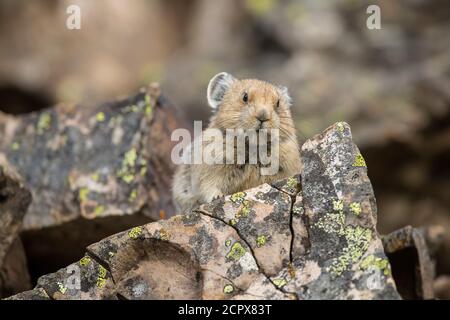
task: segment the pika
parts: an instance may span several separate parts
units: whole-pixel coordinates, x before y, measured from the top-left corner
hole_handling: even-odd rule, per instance
[[[178,212],[187,212],[194,209],[201,204],[209,202],[219,197],[252,188],[264,183],[270,183],[299,173],[302,167],[295,127],[291,115],[291,99],[286,88],[255,79],[246,79],[240,80],[227,73],[223,72],[216,75],[210,80],[207,90],[207,100],[213,112],[209,125],[203,134],[211,130],[219,130],[224,135],[230,129],[239,129],[243,132],[252,130],[257,131],[263,129],[269,130],[274,129],[278,131],[278,170],[275,174],[267,175],[261,174],[261,163],[251,163],[247,160],[242,164],[235,163],[213,164],[182,164],[177,168],[173,178],[172,195],[175,206]],[[216,142],[207,140],[201,142],[204,148]],[[260,140],[256,140],[258,145]]]

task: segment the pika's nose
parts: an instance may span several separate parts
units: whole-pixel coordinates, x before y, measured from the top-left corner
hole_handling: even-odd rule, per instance
[[[265,122],[269,120],[270,120],[270,118],[267,111],[265,110],[261,110],[261,112],[260,110],[256,116],[257,119],[261,122]]]

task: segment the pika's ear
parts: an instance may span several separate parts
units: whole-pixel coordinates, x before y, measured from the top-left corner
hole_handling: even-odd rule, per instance
[[[289,94],[288,89],[287,87],[283,86],[278,86],[278,88],[280,95],[284,100],[286,104],[290,106],[292,102],[292,99]]]
[[[232,75],[225,72],[221,72],[214,76],[210,81],[207,90],[207,97],[209,105],[216,110],[221,103],[226,92],[232,84],[236,79]]]

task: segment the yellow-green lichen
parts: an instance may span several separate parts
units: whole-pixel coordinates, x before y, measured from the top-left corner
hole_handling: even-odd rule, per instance
[[[14,152],[15,151],[19,150],[20,146],[21,145],[17,142],[13,142],[15,143],[12,143],[11,148]]]
[[[169,240],[170,236],[166,229],[160,229],[159,232],[159,239],[165,241]]]
[[[230,201],[235,204],[239,205],[243,203],[245,199],[246,193],[244,192],[239,192],[232,194],[230,197]]]
[[[260,235],[259,237],[258,235],[256,242],[258,247],[261,247],[265,245],[266,243],[266,237],[264,235]]]
[[[124,159],[124,165],[130,167],[134,167],[136,162],[137,156],[137,152],[135,148],[132,148],[125,154]]]
[[[329,271],[333,274],[338,276],[348,269],[351,264],[358,262],[367,250],[370,244],[372,237],[372,233],[370,229],[363,228],[359,226],[354,227],[352,226],[347,226],[345,229],[344,236],[347,241],[347,246],[343,249],[343,253],[338,257],[332,260],[331,267],[330,265]]]
[[[382,271],[384,275],[389,276],[391,273],[389,261],[386,259],[381,258],[373,255],[370,255],[367,257],[361,262],[360,267],[362,270],[377,269]]]
[[[342,133],[344,132],[345,128],[345,126],[343,122],[338,122],[337,125],[338,130]]]
[[[300,205],[294,205],[292,209],[292,212],[296,215],[300,215],[302,214],[304,210],[303,209]]]
[[[296,192],[298,183],[297,184],[297,179],[294,177],[289,177],[287,181],[285,186],[289,192]]]
[[[344,205],[342,200],[333,200],[333,210],[338,213],[329,213],[319,218],[319,219],[314,226],[323,230],[328,233],[336,233],[340,235],[344,235],[345,220],[345,216],[343,211]]]
[[[145,175],[147,171],[147,164],[145,160],[143,159],[141,159],[140,162],[141,169],[140,170],[140,174],[141,176],[145,176]]]
[[[91,176],[91,180],[95,182],[98,182],[100,178],[99,174],[97,173],[93,173]]]
[[[137,151],[135,148],[131,148],[130,150],[126,152],[122,161],[122,165],[118,172],[117,173],[118,177],[122,178],[122,180],[129,184],[134,180],[135,176],[136,169]]]
[[[319,228],[328,233],[336,233],[340,235],[344,235],[345,215],[342,213],[328,213],[322,217],[315,223],[315,227]]]
[[[102,288],[104,287],[106,283],[106,279],[107,271],[103,266],[99,265],[98,272],[97,282],[96,283],[97,287]]]
[[[358,226],[346,226],[345,223],[344,204],[342,200],[333,200],[333,209],[338,213],[329,213],[324,215],[315,223],[314,227],[318,228],[328,233],[337,235],[345,238],[347,244],[343,249],[341,255],[332,260],[330,267],[328,269],[333,275],[340,275],[347,270],[350,265],[359,261],[359,260],[368,249],[372,236],[372,230]]]
[[[358,153],[355,157],[354,161],[353,166],[358,167],[366,167],[366,163],[361,153]]]
[[[334,210],[339,212],[343,211],[344,205],[343,200],[333,200],[333,208]]]
[[[235,219],[231,219],[230,221],[230,225],[233,226],[235,226],[237,224],[237,220]]]
[[[65,294],[67,290],[67,287],[62,283],[61,282],[57,282],[59,292],[63,294]]]
[[[96,217],[101,215],[104,212],[105,208],[103,205],[99,205],[97,206],[96,206],[94,210],[94,214]]]
[[[223,291],[226,294],[230,294],[234,292],[234,288],[233,285],[229,284],[228,284],[224,286]]]
[[[283,278],[278,278],[280,279],[274,279],[273,281],[274,285],[278,287],[278,288],[282,288],[283,287],[287,284],[287,280]]]
[[[142,227],[135,227],[131,229],[128,233],[129,237],[132,239],[137,239],[142,233]]]
[[[82,266],[87,266],[90,262],[91,260],[89,256],[84,256],[81,260],[80,258],[79,264]]]
[[[110,251],[109,250],[108,255],[111,259],[114,255],[114,252]]]
[[[123,108],[122,107],[122,112],[124,113],[128,113],[132,112],[133,113],[137,113],[140,109],[139,107],[134,104],[133,105],[129,105]]]
[[[96,119],[98,122],[102,122],[105,121],[105,116],[104,112],[98,112],[96,115]]]
[[[145,95],[145,102],[146,106],[145,109],[145,113],[147,117],[151,117],[152,115],[153,109],[151,103],[151,99],[149,95],[147,95],[149,94]]]
[[[89,189],[86,187],[79,189],[79,200],[82,202],[86,201],[87,200],[88,200],[89,193]]]
[[[276,0],[246,0],[245,4],[248,10],[253,14],[257,16],[264,16],[268,14],[275,6],[276,4]]]
[[[242,205],[243,205],[241,209],[236,213],[235,217],[238,219],[241,217],[247,217],[250,212],[250,202],[247,200],[243,200]]]
[[[289,261],[288,266],[288,272],[291,278],[294,279],[296,278],[296,269],[291,261],[290,263]]]
[[[130,184],[134,179],[134,175],[132,174],[126,174],[121,178],[128,184]]]
[[[232,241],[230,240],[226,240],[225,242],[225,246],[228,247],[230,246]]]
[[[362,211],[361,206],[360,204],[356,202],[351,202],[353,203],[350,203],[349,207],[351,212],[357,216],[359,216],[361,212]]]
[[[45,130],[49,129],[51,124],[51,115],[48,113],[42,113],[39,118],[38,120],[37,127],[37,131],[38,135],[42,135],[43,134]]]
[[[129,202],[134,202],[136,199],[138,194],[137,189],[133,189],[130,194],[129,199],[128,197]]]
[[[236,261],[237,261],[247,252],[239,242],[235,242],[232,246],[229,252],[226,257],[229,259]]]

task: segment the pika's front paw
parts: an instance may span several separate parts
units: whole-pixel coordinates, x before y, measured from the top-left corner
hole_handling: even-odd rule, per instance
[[[205,198],[206,202],[211,202],[213,201],[221,198],[225,196],[218,190],[215,192],[213,192],[208,195],[209,196]]]
[[[220,194],[215,196],[212,198],[212,201],[217,200],[224,197],[224,195]]]

